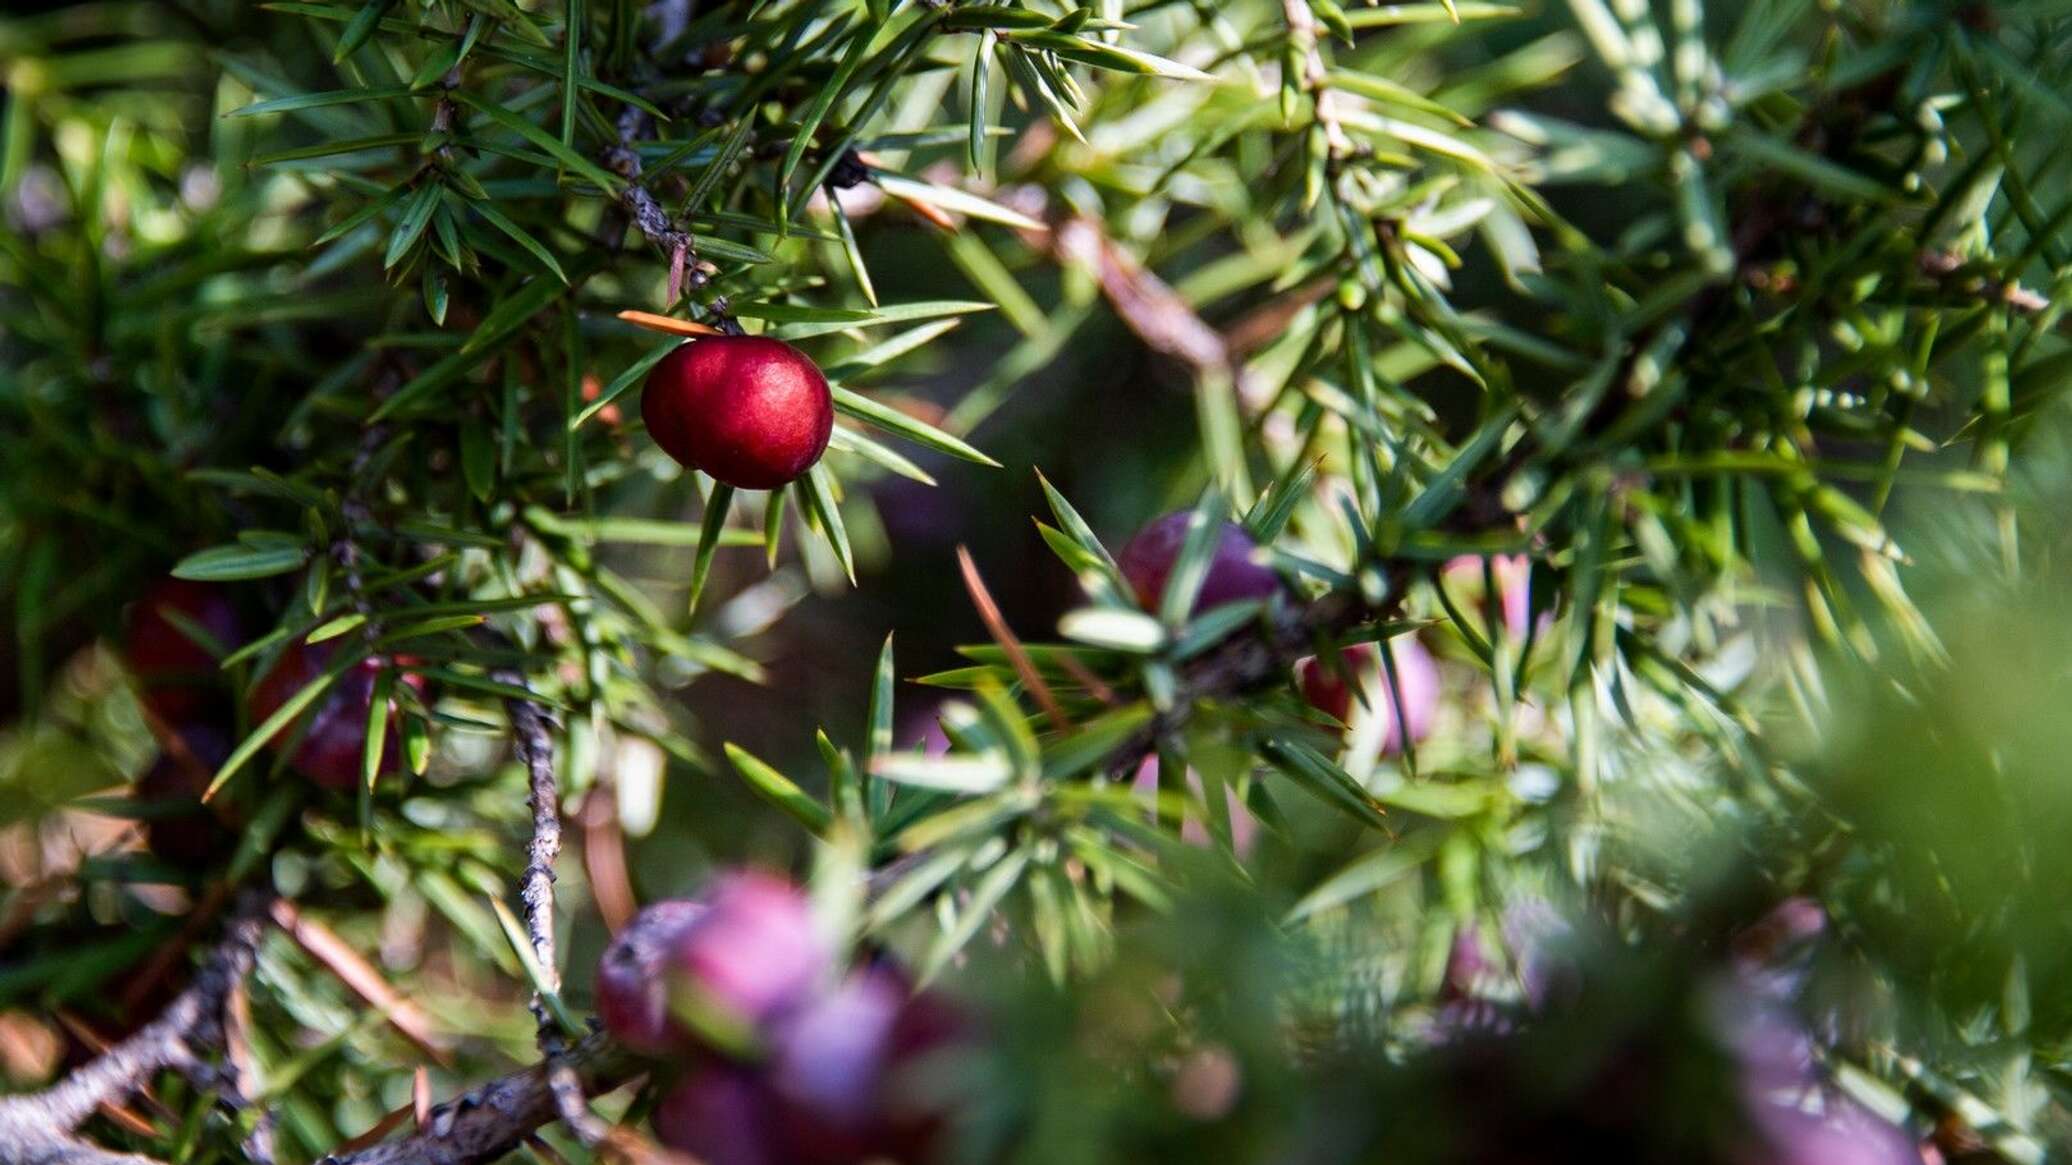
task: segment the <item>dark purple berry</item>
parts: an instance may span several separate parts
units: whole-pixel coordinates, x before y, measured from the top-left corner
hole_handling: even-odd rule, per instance
[[[650,1119],[657,1137],[665,1146],[693,1156],[704,1165],[788,1165],[789,1159],[779,1152],[774,1106],[765,1086],[749,1071],[730,1065],[709,1062],[696,1065],[661,1098]]]
[[[685,930],[705,911],[703,906],[690,900],[667,900],[645,907],[615,936],[600,960],[595,991],[597,1012],[606,1029],[627,1048],[648,1055],[660,1055],[687,1045],[670,1014],[666,969]]]
[[[1256,558],[1258,547],[1241,526],[1226,522],[1222,528],[1206,575],[1189,615],[1233,602],[1269,598],[1282,588],[1278,574]],[[1169,577],[1183,547],[1192,513],[1178,510],[1151,521],[1126,543],[1116,561],[1141,606],[1156,613]]]

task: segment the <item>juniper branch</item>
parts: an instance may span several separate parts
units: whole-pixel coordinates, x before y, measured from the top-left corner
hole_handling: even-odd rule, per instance
[[[411,1135],[341,1156],[326,1157],[320,1165],[477,1165],[494,1160],[518,1146],[530,1133],[560,1117],[553,1076],[556,1066],[543,1063],[480,1085],[431,1111],[429,1119]],[[642,1066],[601,1035],[593,1035],[564,1054],[559,1065],[583,1092],[607,1091],[636,1077]]]
[[[559,992],[560,982],[555,934],[555,864],[560,852],[562,832],[558,785],[553,766],[553,750],[547,715],[537,702],[511,698],[505,705],[513,728],[515,750],[528,775],[528,803],[533,821],[521,891],[525,927],[542,975],[542,991]],[[540,1072],[556,1114],[580,1140],[593,1145],[604,1135],[605,1126],[587,1109],[587,1094],[579,1075],[567,1063],[569,1052],[557,1021],[542,994],[536,993],[531,1002],[543,1059]],[[499,675],[500,682],[523,687],[524,678],[513,671]]]
[[[608,167],[628,181],[620,200],[633,223],[651,243],[671,257],[673,266],[679,261],[678,256],[695,255],[695,246],[690,234],[676,226],[666,210],[642,183],[642,164],[634,145],[647,118],[638,108],[629,106],[622,114],[617,125],[621,142],[605,151],[604,159]]]

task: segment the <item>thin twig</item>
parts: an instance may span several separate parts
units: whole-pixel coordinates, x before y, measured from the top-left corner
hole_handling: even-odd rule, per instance
[[[56,1017],[61,1026],[92,1056],[104,1055],[114,1045],[101,1037],[80,1019],[68,1012],[60,1011]],[[136,1095],[156,1118],[164,1120],[177,1119],[148,1083],[139,1084]],[[134,1122],[141,1122],[145,1131],[150,1129],[150,1123],[126,1107],[105,1101],[100,1109],[101,1114],[128,1128]]]
[[[198,1074],[203,1070],[202,1055],[222,1044],[226,1004],[233,988],[251,969],[267,895],[255,890],[244,893],[222,940],[189,986],[157,1018],[45,1091],[0,1100],[0,1161],[8,1165],[135,1165],[150,1158],[103,1151],[74,1136],[74,1130],[104,1105],[119,1102],[162,1070],[175,1069]]]
[[[667,212],[641,182],[642,164],[634,144],[647,120],[645,114],[636,107],[628,106],[619,119],[617,126],[621,142],[605,151],[605,164],[627,181],[620,200],[632,222],[651,243],[672,259],[672,273],[688,260],[696,261],[696,243],[690,233],[677,227]],[[682,289],[673,278],[669,301],[674,304]]]
[[[1151,349],[1187,364],[1199,382],[1213,383],[1225,378],[1233,385],[1239,401],[1254,412],[1263,407],[1269,394],[1266,384],[1246,367],[1239,349],[1202,319],[1181,295],[1117,244],[1097,220],[1080,214],[1059,224],[1049,237],[1052,254],[1060,263],[1078,266],[1094,276],[1113,312]]]
[[[560,986],[555,936],[554,911],[555,866],[561,846],[561,823],[550,726],[541,705],[531,700],[507,699],[506,712],[512,726],[515,754],[527,773],[532,829],[520,891],[527,935],[540,965],[545,990],[558,992]],[[536,996],[532,1004],[535,1017],[544,1032],[554,1023],[544,1000]],[[494,677],[503,684],[525,687],[524,676],[507,670]]]
[[[561,990],[555,935],[555,865],[561,849],[562,829],[558,786],[553,766],[553,747],[548,716],[540,704],[531,700],[507,699],[506,711],[513,728],[515,752],[527,773],[532,826],[521,890],[525,928],[542,975],[541,992],[536,993],[530,1003],[538,1029],[538,1046],[543,1054],[542,1075],[559,1119],[585,1144],[595,1144],[605,1135],[606,1125],[591,1113],[580,1076],[567,1064],[568,1050],[562,1031],[543,993]],[[495,677],[501,682],[523,688],[524,676],[506,670]]]
[[[1011,665],[1048,716],[1053,727],[1071,732],[1073,726],[1056,697],[1035,666],[1026,649],[1012,631],[984,583],[968,550],[960,545],[957,551],[962,576],[974,606],[989,632],[1005,653]]]

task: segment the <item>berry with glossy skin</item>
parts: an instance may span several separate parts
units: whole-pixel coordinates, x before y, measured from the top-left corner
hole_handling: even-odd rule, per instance
[[[173,729],[189,756],[185,759],[164,753],[134,784],[132,796],[155,807],[145,831],[147,849],[162,861],[183,869],[201,869],[228,853],[234,836],[200,799],[215,768],[228,758],[231,743],[226,734],[211,724],[191,723]]]
[[[1420,643],[1405,637],[1391,644],[1394,665],[1402,686],[1402,702],[1411,741],[1421,741],[1429,733],[1440,697],[1440,679],[1436,661]],[[1376,651],[1371,645],[1361,644],[1340,651],[1341,673],[1354,679],[1365,689],[1367,712],[1385,718],[1384,751],[1400,750],[1404,740],[1396,721],[1396,704]],[[1315,708],[1341,721],[1349,722],[1357,706],[1352,685],[1312,656],[1297,663],[1296,676],[1303,697]]]
[[[650,1119],[657,1137],[667,1147],[689,1154],[704,1165],[784,1165],[789,1159],[778,1151],[779,1133],[772,1099],[761,1079],[736,1066],[707,1062],[694,1066],[661,1098]]]
[[[300,720],[308,725],[288,760],[293,767],[320,785],[341,790],[355,789],[361,778],[362,757],[375,682],[384,664],[371,657],[350,668],[336,680],[314,708],[305,710]],[[254,725],[261,723],[327,669],[334,645],[325,642],[313,645],[298,643],[289,647],[253,689],[249,698],[249,713]],[[400,740],[391,714],[383,747],[380,776],[400,771]],[[404,672],[397,681],[422,693],[426,684],[421,676]],[[295,723],[283,727],[275,743],[284,744],[295,737]]]
[[[727,874],[701,899],[706,909],[677,936],[668,965],[672,992],[690,992],[695,1005],[713,1009],[717,1018],[761,1033],[774,1019],[803,1005],[828,971],[831,956],[815,927],[805,894],[780,877],[752,871]]]
[[[686,343],[665,356],[648,375],[642,402],[642,415],[654,440],[678,462],[737,488],[766,490],[781,487],[807,472],[820,458],[832,436],[833,401],[825,378],[811,360],[790,345],[764,336],[713,336]]]
[[[658,902],[640,911],[614,938],[600,959],[596,983],[596,1009],[606,1029],[627,1048],[648,1055],[660,1055],[685,1047],[688,1043],[670,1016],[666,970],[685,931],[705,910],[701,904],[686,899]]]
[[[1258,546],[1240,525],[1226,521],[1222,528],[1206,575],[1189,615],[1237,601],[1268,598],[1282,589],[1278,574],[1254,558]],[[1177,511],[1153,520],[1128,541],[1117,558],[1118,566],[1142,607],[1156,613],[1169,577],[1186,540],[1191,511]]]
[[[205,713],[218,689],[220,654],[227,654],[245,643],[245,621],[224,587],[170,577],[157,582],[129,611],[124,636],[124,657],[142,685],[144,704],[164,721],[184,721]],[[214,650],[198,641],[182,624],[201,630],[213,642]]]

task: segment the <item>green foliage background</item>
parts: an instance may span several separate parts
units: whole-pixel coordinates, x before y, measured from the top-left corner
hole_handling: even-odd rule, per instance
[[[747,859],[808,873],[830,927],[985,1001],[995,1038],[956,1144],[971,1159],[1511,1160],[1474,1136],[1641,1159],[1724,1159],[1720,1049],[1691,1016],[1728,936],[1784,897],[1810,895],[1830,914],[1813,993],[1828,1066],[1882,1115],[1980,1154],[2027,1162],[2064,1143],[2072,1009],[2062,837],[2064,389],[2069,6],[2058,2],[1575,0],[1565,4],[742,2],[376,0],[366,3],[58,5],[0,19],[6,105],[0,188],[0,587],[14,630],[0,700],[0,818],[23,871],[1,911],[0,1002],[26,1015],[134,1025],[112,986],[196,945],[185,912],[227,881],[267,880],[333,927],[430,1015],[439,1095],[532,1058],[531,982],[495,907],[513,901],[528,822],[503,701],[522,696],[554,710],[560,791],[584,838],[559,871],[570,1003],[605,935],[587,860],[622,835],[640,900],[690,892],[713,866]],[[293,780],[248,722],[220,788],[247,823],[238,850],[193,878],[122,845],[73,853],[81,820],[136,815],[120,793],[153,749],[115,652],[123,606],[165,572],[225,582],[273,629],[224,663],[242,686],[291,638],[327,637],[433,679],[438,696],[397,705],[413,776],[341,797]],[[744,326],[798,342],[844,391],[836,450],[787,492],[739,496],[667,461],[636,423],[640,378],[673,342],[618,318],[627,309]],[[426,1053],[293,942],[262,949],[251,1043],[289,1155],[321,1156],[404,1104]],[[1577,918],[1584,993],[1484,1076],[1422,1050],[1454,940],[1540,899]],[[1400,757],[1307,711],[1284,680],[1295,655],[1412,634],[1441,656],[1447,689],[1437,733]],[[1290,600],[1188,616],[1210,543],[1194,537],[1158,610],[1139,610],[1105,549],[1169,508],[1243,520],[1290,582]],[[98,1134],[182,1162],[234,1153],[235,1123],[173,1084],[162,1128]],[[1514,553],[1532,562],[1526,634],[1493,617],[1495,581],[1445,564]],[[1240,1101],[1203,1116],[1174,1083],[1205,1049],[1236,1066]],[[1019,667],[970,610],[961,544],[1033,660]],[[1605,1066],[1661,1044],[1654,1091],[1593,1092]],[[1147,750],[1165,775],[1156,815],[1128,783]],[[1265,829],[1241,855],[1225,790]],[[939,715],[950,755],[912,748]]]

